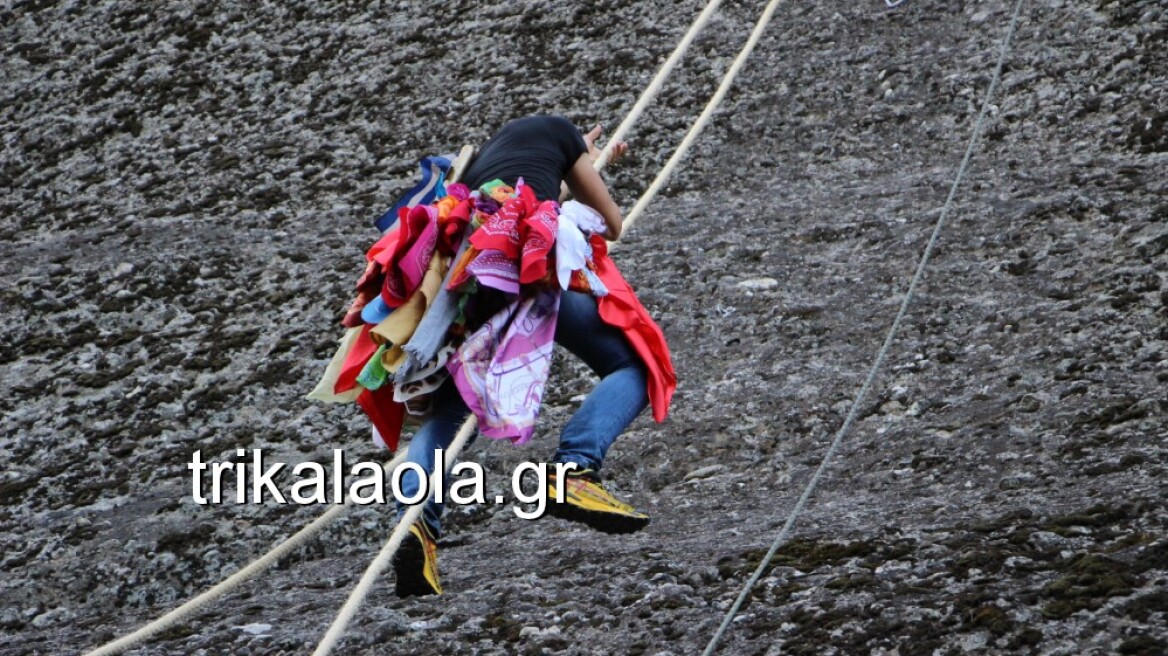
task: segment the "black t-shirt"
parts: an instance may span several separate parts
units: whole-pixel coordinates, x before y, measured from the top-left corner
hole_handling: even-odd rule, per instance
[[[491,180],[500,179],[513,187],[521,176],[540,200],[554,200],[559,198],[561,182],[580,156],[588,151],[580,131],[566,118],[554,116],[530,116],[510,121],[485,144],[461,179],[473,190]]]

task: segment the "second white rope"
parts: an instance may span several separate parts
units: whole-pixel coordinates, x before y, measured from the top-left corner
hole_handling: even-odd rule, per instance
[[[746,43],[724,76],[718,88],[706,105],[703,111],[690,129],[677,149],[630,212],[624,223],[625,232],[635,222],[654,198],[710,120],[732,85],[737,74],[753,51],[782,0],[771,0],[766,7]]]

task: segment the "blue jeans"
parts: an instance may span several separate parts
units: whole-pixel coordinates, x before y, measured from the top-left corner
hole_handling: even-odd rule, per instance
[[[646,368],[621,331],[603,323],[599,316],[596,299],[585,293],[563,291],[557,318],[555,341],[584,361],[601,380],[563,429],[553,462],[575,463],[582,469],[600,470],[607,452],[615,440],[648,404]],[[433,412],[408,443],[407,461],[419,464],[429,473],[434,472],[434,449],[447,449],[469,412],[452,380],[448,379],[435,393]],[[436,536],[440,534],[441,505],[431,497],[426,503],[423,517]],[[401,481],[401,491],[405,497],[415,496],[420,488],[419,478],[413,470],[406,470]],[[444,476],[444,487],[449,490],[450,476]],[[399,503],[398,515],[404,514],[406,508]],[[447,461],[445,466],[452,467],[455,463]]]

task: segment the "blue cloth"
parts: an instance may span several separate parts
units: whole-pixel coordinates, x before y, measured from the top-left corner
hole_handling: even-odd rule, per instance
[[[595,298],[587,294],[565,290],[561,296],[555,340],[586,363],[601,380],[588,396],[581,407],[564,427],[553,462],[574,462],[581,468],[600,470],[607,452],[615,440],[648,404],[647,373],[641,360],[620,331],[603,323],[599,315]],[[448,379],[435,393],[433,413],[410,440],[406,461],[420,464],[428,473],[434,470],[434,449],[447,449],[469,412],[452,381]],[[440,520],[443,506],[434,502],[432,496],[425,506],[423,517],[436,536],[441,536]],[[408,498],[418,493],[420,481],[415,472],[407,469],[401,480],[401,492]],[[452,479],[444,475],[444,492],[448,492]],[[407,509],[399,503],[399,517]],[[452,467],[455,463],[447,461],[445,466]]]
[[[399,209],[405,207],[411,207],[428,204],[445,195],[444,181],[458,154],[445,154],[422,158],[419,163],[421,170],[421,180],[375,222],[376,227],[383,233],[392,228],[397,222]]]
[[[365,305],[361,312],[361,318],[366,323],[376,325],[388,317],[392,311],[379,294]]]

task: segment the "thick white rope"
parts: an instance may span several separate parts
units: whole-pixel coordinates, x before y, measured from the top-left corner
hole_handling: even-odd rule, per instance
[[[423,512],[426,502],[424,501],[410,508],[399,521],[389,539],[367,569],[314,652],[312,656],[327,656],[340,640],[349,624],[364,601],[377,577],[384,571],[396,551],[400,546],[410,528]],[[472,413],[463,424],[447,450],[447,462],[453,464],[458,454],[477,428],[477,420]],[[430,474],[428,491],[435,490],[438,480],[437,471]]]
[[[771,0],[767,5],[746,43],[723,78],[722,82],[706,106],[677,149],[624,220],[624,232],[628,229],[639,217],[654,198],[705,127],[731,87],[736,76],[756,46],[778,6],[783,0]]]
[[[595,169],[600,170],[607,163],[616,144],[622,140],[647,107],[655,98],[669,75],[685,53],[696,36],[706,26],[722,0],[710,0],[662,66],[654,78],[642,93],[633,107],[612,135],[595,163]]]
[[[710,656],[744,602],[781,545],[786,541],[796,520],[808,502],[816,486],[855,420],[859,409],[882,366],[924,272],[926,266],[944,226],[958,189],[967,169],[979,137],[1004,65],[1023,2],[1017,1],[1011,21],[1001,44],[997,64],[962,160],[939,218],[915,271],[896,316],[863,385],[854,399],[846,419],[834,438],[822,460],[768,551],[747,582],[704,651],[702,656]]]
[[[221,597],[241,584],[267,568],[314,536],[339,517],[349,505],[347,498],[344,504],[335,505],[315,520],[262,556],[214,586],[171,611],[131,633],[89,652],[85,656],[111,656],[136,646],[152,636],[184,620],[207,604]],[[400,454],[383,465],[384,470],[391,471],[405,460],[406,454],[404,448]]]

